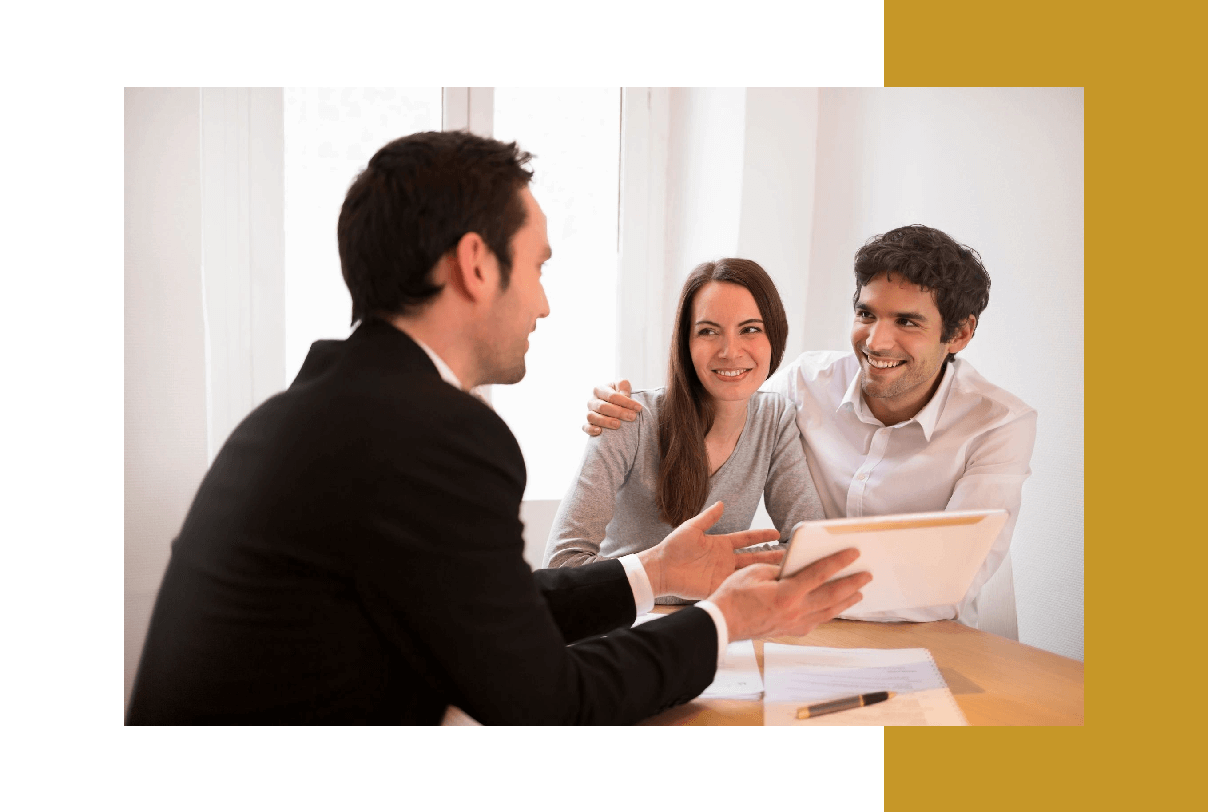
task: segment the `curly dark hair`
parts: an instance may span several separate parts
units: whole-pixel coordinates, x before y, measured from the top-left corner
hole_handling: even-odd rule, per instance
[[[897,228],[871,238],[856,252],[854,270],[856,282],[853,304],[858,302],[862,288],[881,274],[901,276],[911,283],[933,292],[942,320],[941,342],[950,341],[971,314],[978,319],[988,304],[991,280],[977,251],[957,242],[943,231],[917,224]],[[954,358],[954,354],[948,354],[948,362]]]
[[[468,233],[478,233],[498,260],[503,288],[509,284],[512,264],[511,239],[525,222],[525,209],[519,192],[530,182],[534,172],[525,165],[534,157],[512,144],[459,131],[414,133],[384,145],[350,185],[338,219],[338,248],[343,276],[352,298],[352,323],[372,315],[401,315],[426,303],[442,289],[429,278],[434,265]]]

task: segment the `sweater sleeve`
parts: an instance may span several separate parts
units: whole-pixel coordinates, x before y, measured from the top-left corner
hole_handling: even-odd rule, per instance
[[[644,410],[634,423],[622,423],[621,429],[605,431],[588,441],[577,473],[560,505],[551,529],[542,566],[552,568],[583,565],[601,559],[600,548],[613,515],[618,494],[634,467],[643,432],[651,431],[654,422]]]
[[[816,487],[809,470],[799,429],[796,422],[796,412],[793,404],[782,398],[778,404],[781,408],[776,425],[777,437],[764,488],[765,505],[769,515],[780,534],[780,542],[787,542],[796,523],[824,518],[824,513]]]

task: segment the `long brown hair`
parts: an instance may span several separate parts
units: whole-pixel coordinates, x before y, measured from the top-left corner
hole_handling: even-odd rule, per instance
[[[748,259],[724,258],[698,265],[686,279],[678,303],[668,367],[668,382],[659,413],[658,437],[660,462],[656,495],[660,518],[672,526],[678,525],[699,513],[707,499],[709,474],[705,438],[715,420],[713,404],[695,370],[690,350],[694,298],[701,288],[713,281],[737,284],[750,291],[759,310],[771,348],[768,375],[776,370],[783,357],[788,331],[788,324],[782,302],[772,280],[760,265]]]

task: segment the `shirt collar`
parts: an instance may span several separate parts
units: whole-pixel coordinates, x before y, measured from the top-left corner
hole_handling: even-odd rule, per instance
[[[932,433],[938,423],[941,411],[954,382],[955,372],[953,363],[944,362],[941,381],[934,394],[925,406],[912,418],[917,421],[922,428],[926,439],[930,442]]]
[[[916,415],[901,424],[909,423],[912,419],[920,425],[928,442],[938,422],[942,407],[953,384],[954,374],[952,370],[953,364],[945,362],[943,366],[941,382],[933,396]],[[861,394],[860,387],[861,369],[857,368],[856,374],[852,379],[836,412],[848,407],[862,422],[878,425],[884,425],[870,411]]]
[[[860,392],[860,382],[862,371],[857,359],[857,366],[856,373],[849,383],[847,390],[836,411],[840,411],[847,407],[863,420],[867,410]]]

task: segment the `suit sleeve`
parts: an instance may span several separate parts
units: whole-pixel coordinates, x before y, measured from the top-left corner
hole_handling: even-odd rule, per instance
[[[525,562],[518,509],[524,486],[523,462],[514,439],[496,416],[475,403],[478,411],[468,415],[445,409],[446,425],[431,427],[428,436],[440,438],[387,450],[381,459],[392,464],[374,494],[368,547],[357,580],[370,605],[378,606],[388,635],[424,671],[429,683],[445,693],[444,699],[485,724],[593,723],[622,724],[635,722],[696,696],[713,680],[717,655],[716,630],[707,612],[693,607],[634,629],[624,629],[567,646],[566,642],[600,620],[632,616],[632,598],[619,563],[612,562],[574,574],[535,576]],[[585,610],[599,599],[610,602],[593,620],[556,622],[551,607],[564,618]]]
[[[583,566],[554,569],[540,569],[533,572],[534,583],[559,629],[565,642],[570,643],[589,636],[602,634],[623,627],[631,626],[637,617],[633,589],[621,563],[616,559],[587,564]]]

